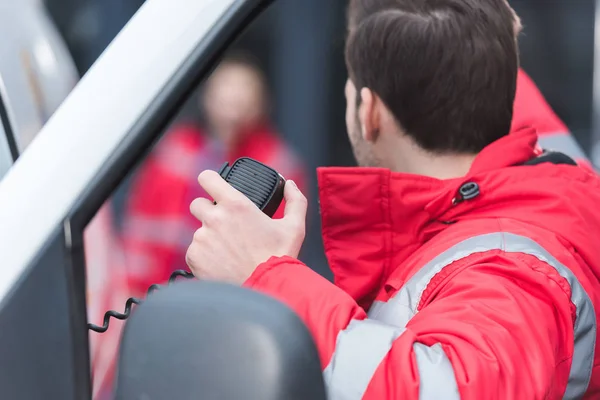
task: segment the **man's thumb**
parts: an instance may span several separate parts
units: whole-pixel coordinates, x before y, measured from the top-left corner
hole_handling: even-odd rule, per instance
[[[307,199],[298,188],[294,181],[288,180],[285,185],[284,190],[285,207],[284,212],[284,219],[296,220],[294,222],[305,222],[307,210]]]

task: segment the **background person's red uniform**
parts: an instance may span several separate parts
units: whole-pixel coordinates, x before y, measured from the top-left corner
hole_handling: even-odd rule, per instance
[[[130,287],[136,295],[143,295],[153,283],[164,283],[175,269],[186,269],[185,254],[194,233],[200,226],[197,220],[190,215],[189,206],[193,199],[206,196],[197,182],[198,173],[206,169],[218,170],[225,161],[232,162],[243,156],[254,158],[274,168],[286,178],[294,180],[302,190],[306,189],[304,170],[297,157],[269,127],[264,125],[242,135],[243,139],[232,151],[226,152],[220,143],[210,138],[193,125],[182,124],[174,127],[159,144],[140,169],[132,185],[124,216],[123,233]],[[274,217],[281,217],[283,209],[283,204]]]

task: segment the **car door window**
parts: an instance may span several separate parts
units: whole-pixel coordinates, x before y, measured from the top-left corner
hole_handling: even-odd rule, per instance
[[[110,375],[98,372],[111,370],[119,335],[125,323],[112,317],[106,325],[105,310],[115,310],[123,317],[136,308],[127,298],[145,299],[150,287],[167,284],[175,271],[187,269],[184,253],[200,223],[190,215],[189,206],[194,197],[206,196],[197,183],[197,176],[203,169],[217,169],[226,161],[231,162],[242,156],[252,157],[273,167],[287,179],[292,179],[311,199],[309,218],[318,218],[313,164],[324,164],[329,130],[344,136],[344,127],[331,129],[322,117],[324,109],[335,113],[343,125],[344,107],[343,88],[345,83],[341,41],[323,42],[322,37],[343,34],[343,25],[338,20],[344,11],[342,2],[337,2],[334,11],[321,12],[318,0],[300,2],[286,0],[276,2],[257,18],[227,50],[208,79],[193,85],[176,115],[159,135],[160,139],[127,177],[86,227],[84,235],[88,298],[88,321],[102,333],[91,333],[94,374],[101,376],[94,381],[95,391],[110,392]],[[312,268],[325,275],[329,272],[318,242],[320,236],[317,231],[302,257]],[[304,34],[307,47],[285,46],[300,34]],[[322,22],[316,34],[304,28],[315,18]],[[288,26],[299,17],[302,21],[294,30]],[[331,93],[336,101],[329,102],[323,93]],[[261,124],[251,123],[256,115],[261,115]],[[318,230],[318,222],[310,225]],[[330,69],[330,74],[320,75]]]

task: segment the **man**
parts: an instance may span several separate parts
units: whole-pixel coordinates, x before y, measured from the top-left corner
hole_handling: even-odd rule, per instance
[[[229,53],[208,81],[200,99],[200,106],[204,109],[208,126],[209,135],[195,124],[183,121],[176,124],[152,153],[134,180],[124,219],[124,237],[126,248],[128,275],[133,294],[143,296],[152,284],[166,282],[174,270],[185,268],[184,257],[191,235],[198,227],[198,222],[189,213],[189,205],[192,200],[206,194],[198,187],[196,178],[199,172],[208,168],[217,169],[226,161],[232,162],[239,157],[248,156],[262,161],[295,180],[303,187],[304,177],[303,167],[296,156],[275,132],[268,120],[269,105],[266,80],[256,63],[250,56],[242,53]],[[282,209],[275,217],[282,216]]]
[[[570,164],[539,163],[536,131],[528,128],[509,134],[518,69],[515,16],[505,0],[350,0],[346,60],[350,78],[346,86],[348,131],[360,168],[324,168],[318,171],[325,251],[335,275],[335,286],[317,275],[296,259],[303,240],[306,200],[292,182],[285,186],[286,207],[284,219],[270,220],[212,171],[203,172],[198,180],[214,200],[195,199],[190,210],[204,225],[196,232],[185,258],[197,277],[236,283],[274,296],[293,308],[311,330],[318,346],[331,399],[553,399],[597,398],[600,394],[600,358],[596,346],[596,309],[600,309],[600,254],[596,249],[600,234],[600,215],[593,205],[600,203],[600,180],[594,173]]]

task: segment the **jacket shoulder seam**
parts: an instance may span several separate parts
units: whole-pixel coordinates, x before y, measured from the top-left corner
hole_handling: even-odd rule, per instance
[[[475,253],[449,264],[432,279],[425,289],[418,305],[418,310],[420,310],[433,301],[435,294],[439,293],[443,288],[445,284],[468,268],[477,265],[480,259],[494,253],[502,253],[508,258],[514,258],[516,262],[527,265],[533,271],[542,275],[557,284],[571,305],[573,314],[572,317],[575,318],[575,314],[574,305],[571,300],[571,290],[567,281],[549,264],[527,253],[508,252],[498,249]]]

